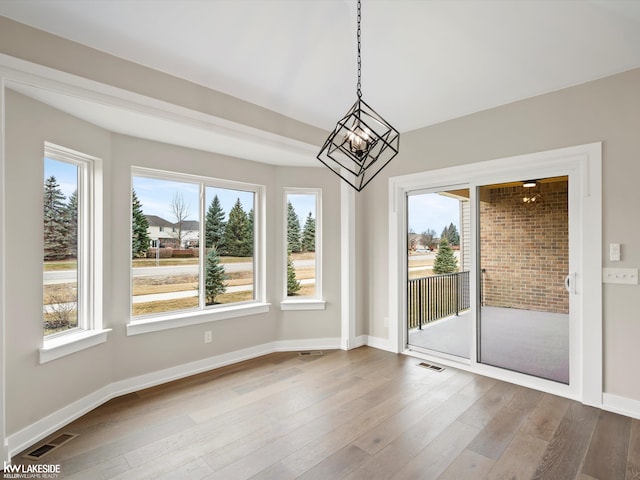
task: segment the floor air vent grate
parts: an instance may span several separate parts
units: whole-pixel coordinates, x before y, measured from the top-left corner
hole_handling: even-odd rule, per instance
[[[40,459],[54,450],[69,442],[79,434],[63,433],[41,445],[23,456],[25,458],[36,460]]]
[[[323,352],[321,351],[302,351],[298,353],[300,357],[323,356]]]
[[[441,372],[444,371],[444,367],[439,366],[430,364],[428,363],[422,362],[417,365],[437,372]]]

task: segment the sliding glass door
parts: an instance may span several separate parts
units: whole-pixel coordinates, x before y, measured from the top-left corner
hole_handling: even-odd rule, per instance
[[[469,359],[472,334],[472,316],[470,312],[470,288],[469,284],[471,265],[470,206],[468,188],[410,192],[407,197],[408,230],[407,235],[407,338],[409,347],[418,351],[431,352]]]
[[[569,260],[569,177],[563,176],[527,181],[519,181],[481,186],[477,190],[477,208],[479,236],[479,277],[478,362],[569,385],[570,355],[570,318],[569,311],[571,282]]]

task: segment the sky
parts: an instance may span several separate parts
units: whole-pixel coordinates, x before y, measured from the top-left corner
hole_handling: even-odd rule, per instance
[[[436,193],[421,194],[408,196],[408,225],[409,229],[418,234],[430,229],[435,230],[437,237],[441,234],[444,228],[449,226],[452,222],[460,232],[460,223],[459,200]]]
[[[198,220],[199,190],[198,184],[143,177],[133,176],[133,187],[142,205],[144,214],[158,216],[170,222],[176,221],[171,212],[170,204],[176,193],[180,192],[189,208],[186,220]],[[44,167],[44,176],[45,180],[51,176],[55,176],[61,190],[67,199],[77,187],[77,167],[72,164],[45,158]],[[253,207],[253,192],[212,187],[206,187],[205,209],[209,206],[216,194],[225,213],[225,221],[229,212],[238,198],[247,214]],[[315,218],[315,194],[294,194],[288,193],[287,198],[294,206],[302,228],[309,213]]]
[[[78,166],[68,163],[45,158],[44,165],[44,181],[53,175],[55,177],[60,189],[67,199],[68,199],[77,188],[78,182]]]
[[[186,220],[198,220],[198,205],[199,185],[160,179],[133,176],[133,187],[142,205],[144,214],[158,216],[173,223],[175,219],[171,212],[170,204],[176,193],[181,192],[184,200],[189,207],[189,214]],[[245,212],[249,212],[253,207],[253,192],[213,187],[205,187],[205,208],[209,207],[215,196],[217,195],[225,215],[225,222],[228,218],[228,214],[239,198]],[[302,227],[309,212],[315,217],[315,201],[313,195],[296,194],[289,196],[300,220]]]
[[[312,218],[316,217],[315,211],[316,207],[314,194],[293,194],[289,193],[287,196],[287,200],[291,202],[298,217],[301,227],[304,227],[305,222],[310,212],[312,214]]]
[[[198,220],[199,214],[199,185],[195,183],[182,182],[153,178],[133,176],[133,187],[141,203],[144,215],[156,215],[170,222],[176,221],[171,211],[171,203],[176,194],[180,193],[185,203],[188,207],[188,214],[185,220]],[[205,187],[205,205],[206,209],[217,195],[227,220],[230,211],[239,198],[245,212],[249,212],[253,207],[253,192],[212,187]]]

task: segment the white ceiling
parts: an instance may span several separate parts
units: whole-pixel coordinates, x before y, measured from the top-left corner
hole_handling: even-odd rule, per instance
[[[362,97],[397,129],[404,132],[510,102],[575,85],[640,66],[640,0],[362,0]],[[356,100],[356,0],[1,0],[0,14],[15,20],[129,60],[178,76],[254,103],[328,131]]]

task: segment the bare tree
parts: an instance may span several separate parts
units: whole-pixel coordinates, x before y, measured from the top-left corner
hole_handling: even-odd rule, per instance
[[[177,192],[173,198],[170,206],[172,214],[176,221],[175,224],[177,231],[175,235],[178,240],[179,247],[182,248],[184,234],[183,231],[183,225],[189,215],[189,210],[190,206],[188,202],[186,202],[181,192]]]

